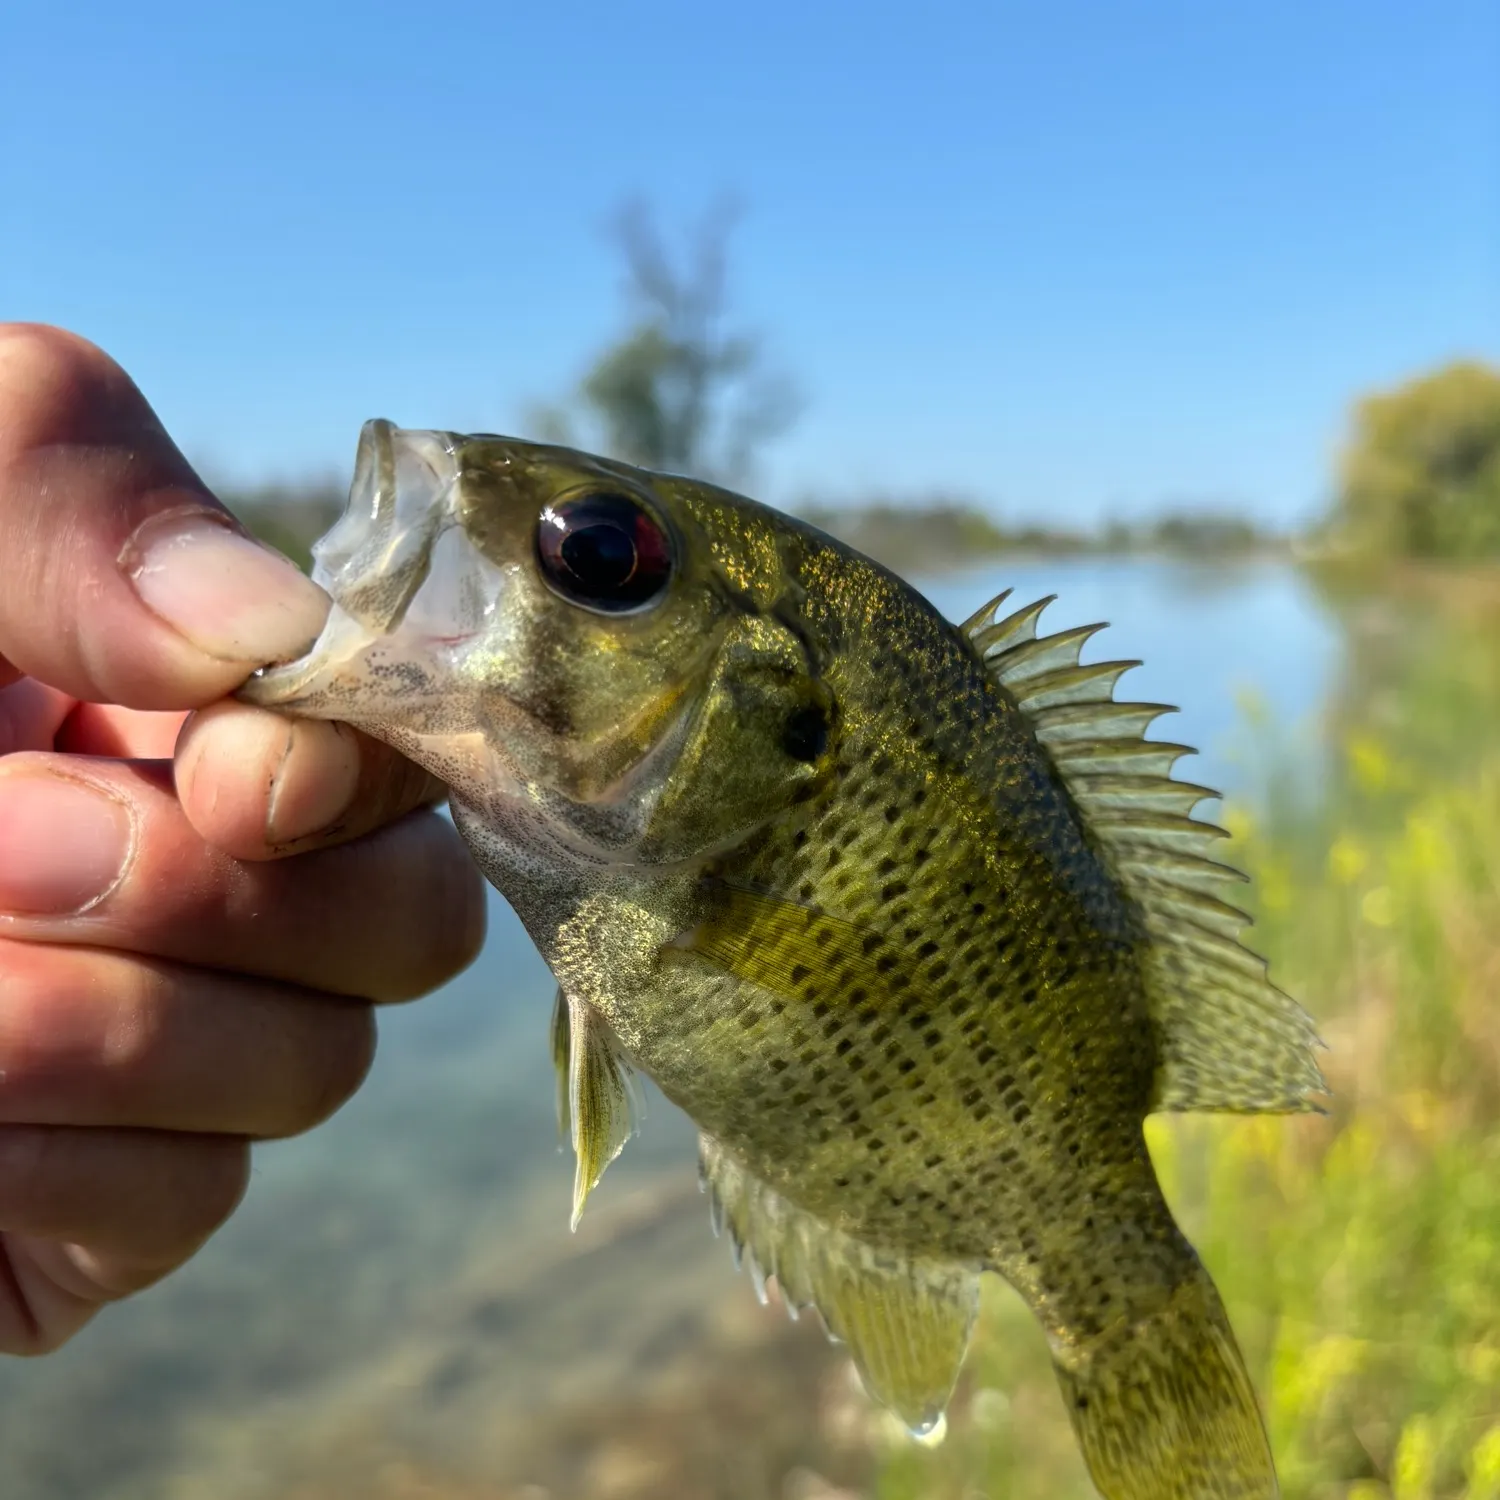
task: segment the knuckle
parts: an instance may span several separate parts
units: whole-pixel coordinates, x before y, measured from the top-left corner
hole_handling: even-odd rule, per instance
[[[485,938],[487,911],[484,882],[453,826],[432,811],[417,811],[374,838],[379,842],[365,846],[366,880],[383,871],[386,877],[375,885],[384,919],[384,941],[366,971],[374,981],[366,994],[381,1002],[405,1001],[425,994],[463,971],[478,955]],[[368,914],[361,914],[361,931],[368,928]]]
[[[215,1139],[203,1142],[204,1159],[201,1182],[194,1196],[193,1211],[200,1242],[224,1224],[240,1205],[249,1186],[251,1165],[249,1142],[237,1139]]]
[[[430,907],[422,930],[425,940],[421,943],[416,993],[423,993],[451,979],[475,961],[484,944],[487,925],[486,891],[483,879],[453,830],[433,816],[436,850],[430,864],[430,878],[424,885],[424,906]]]
[[[332,1116],[353,1096],[367,1077],[375,1056],[377,1032],[372,1006],[354,1001],[325,1001],[331,1017],[319,1059],[312,1072],[304,1103],[286,1134],[293,1134],[312,1128]]]
[[[116,1300],[145,1290],[182,1265],[233,1215],[248,1189],[251,1163],[249,1143],[241,1137],[177,1136],[165,1147],[155,1146],[138,1158],[137,1165],[148,1161],[155,1188],[149,1205],[132,1207],[128,1221],[121,1217],[108,1236],[116,1244],[109,1253],[83,1252],[87,1263],[82,1269],[93,1288],[106,1300]]]
[[[88,1033],[97,1029],[88,984],[80,984],[76,958],[70,952],[40,944],[10,943],[0,953],[0,1065],[12,1098],[33,1098],[38,1091],[56,1083],[85,1044]]]
[[[0,383],[24,395],[24,405],[18,403],[19,410],[32,412],[39,429],[31,434],[21,427],[22,447],[46,438],[56,419],[92,387],[118,377],[118,367],[101,349],[79,336],[53,326],[30,323],[0,324]]]
[[[0,950],[0,1067],[13,1100],[73,1100],[86,1091],[95,1105],[108,1107],[153,1067],[166,1040],[161,976],[149,962],[81,950],[17,943]]]

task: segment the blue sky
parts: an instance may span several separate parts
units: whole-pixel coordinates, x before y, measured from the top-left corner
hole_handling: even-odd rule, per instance
[[[686,224],[725,189],[747,203],[734,264],[736,301],[807,395],[804,419],[766,458],[763,497],[947,489],[969,493],[1007,516],[1085,521],[1181,501],[1232,501],[1281,522],[1318,506],[1351,396],[1460,354],[1500,357],[1500,6],[1481,0],[864,4],[712,3],[404,5],[13,0],[0,9],[0,315],[56,321],[94,337],[131,369],[188,451],[233,476],[347,467],[360,421],[379,413],[406,424],[517,431],[531,402],[563,393],[623,316],[618,263],[601,225],[623,195],[649,194],[669,226]]]

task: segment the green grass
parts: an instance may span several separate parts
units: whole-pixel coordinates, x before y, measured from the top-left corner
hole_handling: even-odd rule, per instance
[[[1227,809],[1237,860],[1254,876],[1255,945],[1272,960],[1272,974],[1313,1011],[1326,1038],[1334,1104],[1328,1117],[1155,1117],[1147,1131],[1167,1193],[1222,1290],[1266,1406],[1286,1500],[1500,1500],[1500,618],[1411,606],[1391,631],[1392,605],[1351,607],[1348,675],[1336,711],[1327,777],[1311,796],[1304,765],[1273,775],[1262,807]],[[1091,1495],[1053,1384],[1042,1340],[1016,1297],[995,1286],[945,1446],[930,1452],[889,1441],[876,1494],[883,1500],[998,1500]]]

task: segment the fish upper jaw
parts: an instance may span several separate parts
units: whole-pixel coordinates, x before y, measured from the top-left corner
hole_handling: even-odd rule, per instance
[[[236,694],[242,701],[294,716],[343,720],[393,744],[447,782],[493,792],[508,779],[480,734],[474,678],[463,666],[496,610],[510,571],[487,559],[471,544],[460,521],[460,437],[452,433],[398,429],[386,420],[371,420],[361,432],[349,500],[340,521],[313,547],[313,577],[333,602],[321,635],[302,658],[258,671]]]

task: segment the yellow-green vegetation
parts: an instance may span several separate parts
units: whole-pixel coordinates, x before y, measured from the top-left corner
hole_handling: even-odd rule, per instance
[[[1351,610],[1349,678],[1330,729],[1332,762],[1315,786],[1302,760],[1275,779],[1264,806],[1228,809],[1239,859],[1253,873],[1258,942],[1278,978],[1313,1010],[1331,1049],[1325,1062],[1335,1095],[1327,1118],[1154,1117],[1149,1140],[1171,1199],[1222,1289],[1266,1404],[1287,1500],[1487,1500],[1500,1496],[1500,580],[1493,580],[1492,609],[1465,620],[1409,600]],[[884,1500],[963,1500],[1089,1496],[1042,1347],[1017,1299],[996,1287],[948,1445],[931,1454],[891,1441],[877,1493]]]
[[[1398,557],[1465,558],[1500,555],[1500,370],[1478,362],[1459,362],[1358,403],[1340,469],[1337,500],[1326,538],[1336,551],[1361,560]]]

